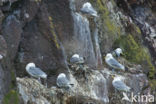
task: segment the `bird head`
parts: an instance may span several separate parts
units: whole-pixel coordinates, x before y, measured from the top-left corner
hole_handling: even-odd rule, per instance
[[[119,56],[123,54],[123,52],[121,48],[117,48],[115,51],[118,56]]]
[[[91,3],[87,2],[83,5],[83,8],[88,8],[92,7]]]
[[[65,77],[67,76],[63,73],[60,73],[58,77]]]
[[[80,56],[77,54],[75,54],[71,57],[75,58],[79,58]]]
[[[26,66],[26,70],[28,70],[32,67],[36,67],[37,66],[33,63],[28,63]]]
[[[112,58],[113,57],[111,53],[107,53],[105,58],[108,59]]]

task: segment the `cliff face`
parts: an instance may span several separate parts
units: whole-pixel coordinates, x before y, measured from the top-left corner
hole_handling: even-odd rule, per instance
[[[123,76],[125,83],[133,89],[134,94],[138,93],[155,95],[156,81],[156,72],[155,68],[156,64],[156,30],[155,9],[156,5],[155,0],[75,0],[0,0],[0,55],[3,55],[3,59],[0,59],[0,104],[76,104],[102,104],[106,103],[115,104],[128,104],[128,101],[122,101],[123,95],[116,92],[112,85],[113,75]],[[125,56],[118,60],[130,70],[129,72],[112,72],[110,67],[107,66],[104,60],[106,54],[119,47],[122,48]],[[47,73],[48,77],[47,81],[48,85],[48,88],[40,84],[37,80],[25,77],[30,76],[25,72],[25,67],[28,62],[33,62],[45,72]],[[85,58],[85,64],[88,68],[86,70],[87,74],[85,76],[69,66],[69,58],[76,53]],[[74,86],[69,93],[56,87],[56,81],[57,75],[62,72],[67,74],[69,79],[74,83]],[[90,2],[96,11],[97,11],[98,17],[92,17],[81,13],[80,10],[82,6],[85,2]]]

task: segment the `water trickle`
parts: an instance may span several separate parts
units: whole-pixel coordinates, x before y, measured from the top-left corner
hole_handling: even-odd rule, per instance
[[[103,62],[102,61],[101,53],[99,44],[98,35],[98,30],[97,25],[94,31],[94,35],[95,45],[95,54],[97,65],[95,66],[100,67],[101,67]],[[95,22],[96,22],[96,21],[95,20]]]
[[[87,64],[93,66],[93,67],[102,66],[102,61],[100,49],[99,45],[98,36],[98,30],[97,26],[95,27],[93,27],[93,31],[91,34],[91,31],[89,21],[86,16],[85,16],[80,13],[74,11],[76,11],[76,7],[75,2],[74,0],[70,0],[70,4],[71,14],[73,18],[74,24],[73,43],[74,41],[73,46],[73,47],[72,51],[80,55],[81,56],[85,57],[86,60],[85,61]],[[95,25],[96,23],[96,17],[93,22],[94,22]]]
[[[72,13],[72,14],[74,21],[74,34],[73,38],[75,41],[77,45],[76,50],[76,52],[80,54],[80,56],[82,56],[86,58],[86,62],[89,64],[94,65],[96,64],[95,55],[93,48],[93,42],[92,44],[91,34],[89,26],[89,22],[87,18],[83,16],[79,13],[75,12],[77,13]]]

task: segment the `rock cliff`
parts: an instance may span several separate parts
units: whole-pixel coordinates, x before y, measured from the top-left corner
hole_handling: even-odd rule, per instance
[[[129,103],[145,104],[145,102],[138,101],[136,102],[131,102],[122,100],[123,94],[115,90],[112,84],[113,76],[119,76],[123,77],[125,83],[132,88],[131,93],[127,94],[130,98],[132,91],[133,94],[146,95],[152,95],[156,97],[156,50],[156,5],[155,0],[0,0],[0,56],[3,56],[0,59],[0,104],[131,104]],[[124,55],[117,59],[129,70],[127,72],[113,71],[105,62],[105,55],[110,52],[119,47],[123,50]],[[33,62],[46,73],[47,73],[48,77],[46,81],[48,85],[47,87],[38,82],[38,80],[32,78],[26,73],[25,69],[26,63]],[[70,80],[75,85],[68,91],[61,89],[56,86],[56,79],[59,73],[65,73]],[[78,66],[74,66],[69,63],[71,56],[76,53],[85,58],[85,62],[82,67],[83,71],[77,71]],[[81,12],[82,5],[87,2],[90,3],[96,11],[98,16],[94,17]]]

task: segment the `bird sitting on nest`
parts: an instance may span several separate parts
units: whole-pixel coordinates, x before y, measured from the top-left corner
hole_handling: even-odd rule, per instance
[[[115,89],[115,93],[116,93],[116,90],[120,91],[120,92],[123,92],[122,94],[123,94],[123,97],[122,100],[130,101],[130,99],[128,98],[127,94],[126,94],[127,92],[130,92],[131,88],[124,83],[124,78],[120,76],[116,76],[116,77],[114,77],[114,80],[112,81],[112,84]],[[125,93],[126,92],[126,93]]]
[[[28,63],[26,66],[26,70],[29,75],[33,77],[38,79],[39,81],[40,82],[41,82],[40,78],[44,79],[44,83],[45,82],[47,78],[47,74],[40,69],[41,68],[35,67],[37,66],[33,63]],[[47,87],[47,84],[46,85]]]
[[[70,59],[70,63],[73,64],[83,64],[84,62],[84,58],[79,56],[79,54],[74,54]]]
[[[60,73],[57,78],[57,79],[56,83],[59,88],[62,88],[68,90],[75,84],[71,84],[69,80],[67,78],[65,73]]]

